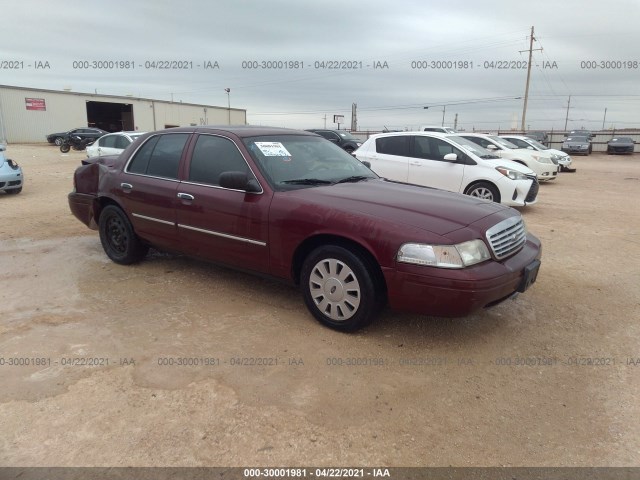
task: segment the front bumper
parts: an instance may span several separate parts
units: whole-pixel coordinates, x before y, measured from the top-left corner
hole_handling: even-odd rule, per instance
[[[515,255],[503,261],[491,260],[468,268],[453,270],[396,263],[396,269],[387,269],[383,272],[387,283],[389,306],[395,309],[435,316],[452,317],[466,316],[482,308],[496,305],[521,290],[526,280],[526,269],[533,269],[541,257],[541,243],[535,236],[528,234],[524,247]],[[536,279],[529,274],[528,280],[531,284]]]
[[[22,170],[19,166],[15,169],[10,166],[5,162],[0,168],[0,191],[12,190],[20,188],[23,186],[24,178]]]

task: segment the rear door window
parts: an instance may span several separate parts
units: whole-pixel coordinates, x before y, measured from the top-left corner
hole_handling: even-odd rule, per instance
[[[177,179],[178,175],[180,160],[186,143],[190,134],[187,133],[183,134],[168,134],[151,137],[138,151],[129,164],[126,172],[173,179]]]
[[[383,137],[376,139],[376,153],[401,156],[410,156],[410,136],[392,136],[388,137]]]

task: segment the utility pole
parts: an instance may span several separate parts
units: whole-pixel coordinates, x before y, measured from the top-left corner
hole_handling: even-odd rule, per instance
[[[445,115],[446,109],[446,105],[443,105],[443,113],[442,122],[441,126],[444,126]]]
[[[605,124],[607,111],[607,108],[605,108],[604,113],[604,117],[603,119],[602,130],[606,129],[605,128]]]
[[[457,130],[458,118],[458,113],[455,114],[454,125],[454,130]]]
[[[324,129],[326,129],[326,122],[327,118],[326,113],[323,118],[324,118]]]
[[[521,127],[523,134],[525,131],[526,117],[526,113],[528,101],[529,87],[530,81],[531,67],[532,61],[533,43],[535,39],[534,34],[534,26],[532,26],[531,29],[530,43],[529,52],[529,56],[527,74],[525,93],[523,109]],[[534,50],[538,51],[542,51],[542,47]],[[520,51],[521,54],[524,51]]]
[[[569,95],[567,107],[566,114],[564,129],[566,133],[568,120],[570,105],[571,95]]]
[[[351,127],[351,131],[357,131],[357,104],[353,102],[352,107],[352,114]]]

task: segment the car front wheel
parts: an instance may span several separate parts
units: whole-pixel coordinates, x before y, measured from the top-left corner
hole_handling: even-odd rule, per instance
[[[377,277],[374,270],[364,258],[348,249],[335,245],[318,247],[305,259],[301,273],[301,285],[306,306],[319,322],[331,328],[342,331],[354,331],[371,323],[381,308],[383,294],[376,282]]]
[[[481,198],[486,200],[493,201],[499,203],[500,201],[500,196],[498,191],[496,187],[486,182],[480,182],[467,189],[466,194],[472,197]]]
[[[102,210],[99,220],[99,231],[101,243],[105,252],[110,259],[116,263],[126,265],[138,262],[147,254],[148,246],[142,243],[135,233],[131,224],[122,210],[114,205],[108,205]]]
[[[59,146],[62,145],[63,141],[63,138],[61,137],[56,137],[54,141],[55,145]]]

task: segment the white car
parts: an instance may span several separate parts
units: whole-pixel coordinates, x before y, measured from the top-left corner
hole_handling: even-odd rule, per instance
[[[494,152],[503,159],[507,159],[525,165],[536,173],[539,181],[548,181],[557,178],[559,167],[553,163],[549,154],[542,152],[519,148],[515,145],[500,137],[492,135],[470,133],[458,134],[458,135]]]
[[[130,145],[133,141],[147,132],[129,131],[123,131],[104,135],[91,145],[86,148],[87,157],[96,157],[110,155],[115,155],[119,154]]]
[[[551,156],[551,160],[560,165],[562,171],[572,170],[571,166],[572,162],[571,156],[560,150],[553,149],[548,147],[534,139],[526,136],[512,135],[499,135],[503,138],[512,143],[520,148],[524,148],[539,151],[543,151],[547,153]]]
[[[426,186],[461,193],[511,206],[522,206],[535,203],[539,186],[535,173],[525,166],[501,158],[489,151],[457,135],[434,132],[396,132],[373,135],[353,154],[361,161],[366,163],[375,173],[390,180]]]
[[[440,126],[436,126],[422,125],[419,130],[422,131],[438,132],[445,133],[458,133],[453,128]]]

